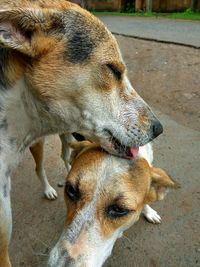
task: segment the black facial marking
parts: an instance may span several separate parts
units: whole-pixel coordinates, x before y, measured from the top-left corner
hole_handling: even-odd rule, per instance
[[[104,34],[105,34],[103,30],[97,27],[99,26],[94,24],[94,25],[90,24],[84,16],[76,11],[67,11],[66,10],[64,19],[65,27],[66,47],[65,58],[69,61],[76,64],[78,63],[82,63],[88,59],[89,59],[94,49],[100,41]]]
[[[8,86],[8,81],[5,74],[5,68],[7,63],[8,65],[8,49],[4,48],[0,48],[0,90],[6,89]]]
[[[80,63],[86,60],[90,55],[93,49],[94,45],[94,44],[89,36],[86,32],[81,31],[81,29],[77,29],[72,36],[68,39],[67,46],[68,49],[67,54],[69,58],[69,60],[73,63]]]
[[[5,183],[3,186],[3,196],[6,197],[8,196],[7,189],[7,185]]]
[[[7,120],[5,117],[1,122],[0,120],[0,129],[8,130],[6,129],[8,129],[8,125]]]

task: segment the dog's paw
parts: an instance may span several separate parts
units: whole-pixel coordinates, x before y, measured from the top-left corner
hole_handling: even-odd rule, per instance
[[[155,224],[161,223],[161,218],[157,212],[148,205],[145,205],[143,212],[143,213],[145,217],[150,223],[154,223]]]
[[[45,189],[44,193],[45,197],[50,200],[55,200],[57,197],[58,196],[56,191],[53,187],[49,186]]]

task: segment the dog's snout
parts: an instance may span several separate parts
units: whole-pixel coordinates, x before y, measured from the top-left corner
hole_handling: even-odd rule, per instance
[[[68,243],[66,242],[62,242],[64,243],[57,243],[57,244],[54,248],[50,253],[50,256],[48,262],[48,267],[71,267],[76,266],[75,263],[76,262],[74,258],[72,257],[68,251],[68,249],[65,245],[65,243],[66,243],[68,247]]]
[[[161,123],[157,120],[155,120],[154,122],[153,120],[151,127],[153,135],[154,139],[155,138],[160,135],[163,131],[163,127]]]

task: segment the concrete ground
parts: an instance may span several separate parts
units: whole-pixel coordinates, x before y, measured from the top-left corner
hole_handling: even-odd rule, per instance
[[[175,43],[181,44],[185,44],[200,48],[200,22],[196,21],[188,21],[167,19],[157,18],[142,18],[134,17],[112,16],[104,15],[99,17],[108,27],[113,33],[125,34],[126,35],[138,37],[146,39],[170,42]]]
[[[200,236],[199,232],[200,220],[199,206],[200,202],[200,166],[199,162],[200,156],[200,93],[199,89],[200,79],[200,69],[199,50],[166,44],[161,44],[117,36],[118,40],[128,68],[130,79],[136,89],[154,109],[164,126],[164,134],[155,141],[155,165],[165,168],[173,178],[181,184],[181,189],[169,193],[165,200],[153,206],[163,218],[161,225],[152,225],[142,218],[131,228],[125,234],[116,244],[112,256],[106,263],[106,267],[190,267],[200,266]],[[46,160],[45,164],[48,176],[53,186],[57,189],[59,197],[56,201],[50,202],[42,197],[40,184],[34,172],[34,163],[28,151],[13,176],[12,183],[13,233],[10,248],[11,259],[14,267],[44,267],[49,250],[55,243],[61,233],[66,211],[63,199],[63,188],[57,187],[57,183],[65,178],[65,168],[59,157],[60,153],[60,144],[56,135],[47,139],[46,150]]]

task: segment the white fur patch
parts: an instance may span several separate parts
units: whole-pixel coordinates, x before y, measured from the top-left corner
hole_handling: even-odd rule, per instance
[[[146,219],[150,222],[156,224],[161,223],[161,218],[157,212],[148,205],[145,205],[142,213],[143,213]]]
[[[150,166],[152,166],[153,160],[153,153],[152,144],[150,143],[147,144],[141,147],[139,147],[138,157],[143,158],[147,160]]]

